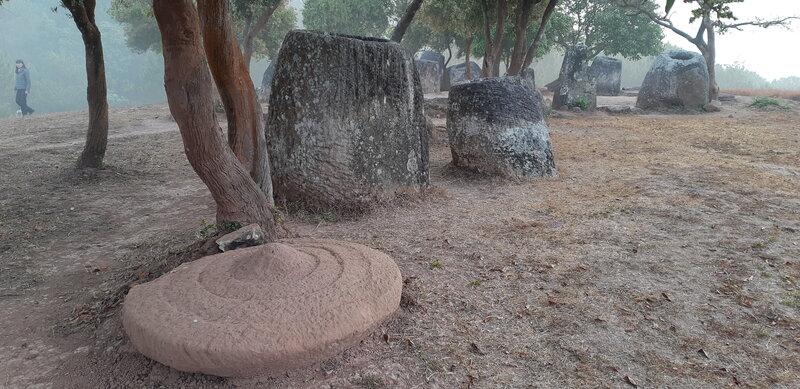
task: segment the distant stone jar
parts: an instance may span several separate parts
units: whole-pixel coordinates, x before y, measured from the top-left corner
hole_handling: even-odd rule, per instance
[[[268,102],[271,94],[271,88],[272,80],[274,75],[275,67],[275,62],[271,61],[263,74],[262,79],[261,87],[259,91],[259,100],[263,102]]]
[[[622,62],[618,59],[605,56],[597,56],[593,61],[590,70],[595,80],[597,95],[604,96],[618,96],[621,91]]]
[[[706,62],[701,54],[682,50],[670,50],[658,56],[649,70],[639,91],[636,106],[642,109],[651,110],[695,110],[700,111],[709,101],[709,76]]]
[[[424,94],[433,93],[438,93],[440,90],[440,85],[443,71],[437,62],[422,60],[417,60],[415,63],[420,79],[421,87]]]
[[[561,110],[578,108],[583,111],[594,111],[597,105],[596,92],[596,84],[593,76],[589,68],[588,59],[588,48],[583,44],[578,44],[567,49],[565,55],[559,75],[557,88],[554,92],[552,107],[554,109]]]
[[[287,34],[277,59],[267,123],[269,153],[276,200],[301,203],[308,209],[319,210],[364,211],[376,203],[393,198],[397,191],[417,190],[428,184],[428,132],[423,111],[423,96],[413,60],[399,44],[376,38],[366,38],[321,32],[297,30]]]
[[[480,66],[474,61],[470,61],[469,65],[470,67],[471,77],[472,78],[468,79],[466,74],[467,64],[463,63],[455,65],[448,67],[448,71],[451,89],[455,85],[471,81],[477,79],[481,78],[482,74],[482,70]]]
[[[528,79],[517,77],[502,77],[477,80],[472,82],[453,86],[450,91],[447,126],[453,165],[485,174],[514,178],[549,176],[555,175],[556,171],[548,128],[544,120],[541,95],[533,87],[533,83]]]
[[[420,56],[420,60],[432,61],[437,63],[442,72],[439,87],[439,91],[448,91],[450,87],[450,83],[449,74],[447,71],[446,61],[444,55],[438,52],[426,50],[421,52]]]

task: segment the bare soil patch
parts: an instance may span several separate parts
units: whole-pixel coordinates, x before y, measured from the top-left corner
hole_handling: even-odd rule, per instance
[[[214,214],[211,197],[187,164],[177,130],[163,105],[113,111],[107,169],[78,175],[71,169],[85,136],[85,112],[0,120],[0,337],[0,387],[103,387],[450,387],[662,386],[800,386],[800,114],[797,109],[769,112],[745,109],[741,103],[707,115],[575,116],[549,119],[559,177],[515,182],[469,175],[449,167],[450,154],[445,141],[431,143],[431,172],[435,195],[382,208],[361,217],[288,213],[285,225],[294,235],[351,240],[386,252],[398,263],[405,281],[401,311],[359,346],[315,367],[272,378],[228,379],[179,372],[143,358],[131,347],[120,326],[113,295],[130,283],[143,281],[181,262],[204,254],[196,234]],[[435,134],[444,135],[442,119],[434,119]]]

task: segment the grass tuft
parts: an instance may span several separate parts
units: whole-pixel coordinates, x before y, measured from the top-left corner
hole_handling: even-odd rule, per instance
[[[785,105],[778,100],[774,98],[770,97],[755,97],[753,101],[749,106],[753,108],[762,109],[767,109],[776,108],[785,110],[790,108]]]

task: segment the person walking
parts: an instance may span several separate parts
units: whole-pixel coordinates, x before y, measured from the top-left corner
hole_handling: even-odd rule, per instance
[[[16,77],[15,82],[16,102],[19,106],[23,115],[29,115],[35,111],[27,105],[27,97],[31,88],[31,80],[29,71],[22,60],[18,59],[16,63],[15,73]]]

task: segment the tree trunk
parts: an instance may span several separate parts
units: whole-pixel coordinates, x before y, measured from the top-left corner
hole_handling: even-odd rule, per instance
[[[516,75],[520,73],[526,54],[525,42],[527,29],[530,23],[530,18],[531,10],[534,4],[534,0],[521,0],[521,3],[519,7],[515,29],[515,42],[510,61],[509,61],[506,73],[509,75]]]
[[[533,60],[536,56],[537,51],[545,30],[547,24],[559,0],[549,0],[542,17],[539,28],[535,37],[528,49],[524,59],[522,68],[528,68],[532,64]]]
[[[197,4],[202,28],[206,56],[228,119],[228,143],[241,164],[250,171],[250,176],[264,192],[271,204],[272,202],[272,187],[263,120],[262,109],[257,97],[247,64],[239,48],[236,36],[231,26],[228,0],[199,0]]]
[[[244,32],[243,47],[243,55],[245,64],[249,67],[254,51],[254,42],[257,36],[264,31],[269,21],[278,8],[284,3],[284,0],[277,1],[271,6],[265,9],[263,13],[256,19],[255,23],[248,22]]]
[[[496,29],[494,42],[492,56],[492,63],[493,65],[491,77],[495,77],[499,76],[499,71],[500,61],[503,45],[505,30],[504,28],[507,14],[507,0],[497,0],[497,5],[498,9],[497,14]]]
[[[490,70],[489,69],[491,60],[490,56],[492,44],[491,23],[489,17],[489,6],[486,0],[484,0],[482,3],[484,15],[483,14],[485,44],[484,45],[484,54],[482,64],[482,72],[484,77],[489,77]]]
[[[85,146],[76,164],[77,168],[101,168],[106,150],[108,133],[108,113],[107,88],[102,41],[100,32],[95,22],[95,1],[64,1],[63,4],[70,12],[77,27],[81,33],[85,48],[85,57],[87,77],[87,97],[89,120]]]
[[[715,33],[714,27],[709,20],[707,26],[706,33],[707,31],[707,37],[706,50],[701,52],[705,58],[709,75],[709,100],[717,100],[719,93],[719,87],[716,80],[716,73],[715,64],[716,60]]]
[[[466,66],[465,71],[465,80],[472,80],[473,76],[472,73],[472,69],[470,65],[471,60],[471,56],[472,46],[474,40],[474,36],[470,35],[466,41],[465,62]]]
[[[412,22],[416,13],[420,8],[424,0],[412,0],[407,9],[404,15],[398,23],[392,34],[391,39],[393,41],[399,43],[401,42],[406,31]]]
[[[504,29],[507,7],[507,0],[497,0],[496,19],[496,27],[494,37],[492,37],[491,30],[491,24],[489,20],[489,9],[488,5],[485,6],[484,21],[484,32],[486,36],[486,48],[484,58],[484,66],[483,73],[485,77],[496,77],[498,74],[500,55],[502,50],[504,35]]]
[[[217,205],[217,223],[227,222],[258,223],[263,227],[267,240],[274,240],[277,235],[271,207],[263,191],[259,189],[225,142],[223,134],[214,114],[211,93],[212,84],[204,51],[198,14],[192,0],[153,0],[153,9],[161,33],[165,71],[165,87],[170,110],[178,125],[183,139],[185,152],[192,167],[209,189]]]
[[[253,26],[253,21],[252,16],[253,15],[249,14],[245,17],[243,31],[242,52],[244,59],[249,66],[250,62],[251,62],[254,49],[253,46],[254,46],[253,39],[249,39]]]

